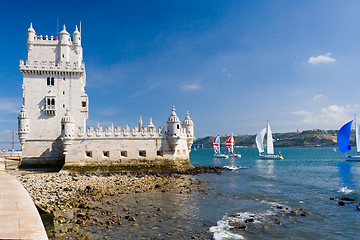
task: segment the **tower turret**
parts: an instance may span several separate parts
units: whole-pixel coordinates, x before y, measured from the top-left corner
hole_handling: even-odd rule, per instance
[[[64,24],[63,29],[58,35],[59,37],[60,49],[60,53],[59,51],[60,56],[59,61],[65,61],[63,62],[69,61],[69,45],[71,44],[71,40],[70,35],[66,30],[66,28]]]
[[[152,120],[151,116],[149,122],[148,126],[149,130],[151,128],[155,128],[155,126],[152,121]]]
[[[69,111],[70,110],[67,110],[65,115],[61,120],[61,137],[63,144],[63,154],[66,155],[69,147],[72,143],[74,136],[74,119],[71,115]]]
[[[188,110],[186,113],[186,116],[182,124],[182,128],[186,129],[186,133],[188,149],[190,150],[194,140],[194,126],[193,122],[190,117],[189,114]]]
[[[26,110],[24,109],[24,105],[22,105],[22,108],[18,116],[18,134],[20,142],[23,145],[26,140],[27,139],[30,132],[30,121],[27,114]]]
[[[143,120],[142,122],[142,118],[141,115],[139,120],[138,127],[138,131],[140,132],[142,128]]]
[[[81,38],[81,34],[78,30],[77,26],[76,24],[75,30],[73,34],[73,42],[75,49],[75,53],[78,55],[75,55],[79,58],[77,59],[79,63],[79,65],[82,61],[82,55]]]
[[[73,41],[74,45],[81,46],[81,33],[78,31],[77,24],[74,32],[73,35]]]
[[[34,43],[36,34],[34,29],[33,28],[32,23],[30,23],[30,26],[28,30],[27,31],[27,41],[28,51],[31,51]]]
[[[171,115],[168,120],[167,123],[167,138],[170,145],[174,150],[176,146],[177,145],[180,138],[180,134],[181,132],[180,127],[180,123],[179,119],[176,114],[175,109],[175,107],[173,106]]]

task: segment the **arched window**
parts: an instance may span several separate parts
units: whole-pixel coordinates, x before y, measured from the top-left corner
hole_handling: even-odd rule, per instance
[[[52,99],[51,101],[51,105],[55,106],[55,99]]]
[[[47,104],[49,107],[50,103],[50,99],[47,99]]]
[[[54,86],[54,77],[52,77],[51,80],[51,85]]]
[[[50,83],[50,77],[48,77],[47,80],[47,84],[49,87]]]

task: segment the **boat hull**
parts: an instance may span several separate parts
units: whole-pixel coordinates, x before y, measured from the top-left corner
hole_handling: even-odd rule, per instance
[[[270,154],[263,155],[262,154],[258,156],[260,156],[260,159],[267,160],[283,160],[283,157],[280,155],[272,154],[274,155]]]
[[[214,154],[214,157],[217,158],[228,158],[228,156],[224,154]]]
[[[345,160],[348,161],[359,161],[360,163],[360,155],[352,156],[348,155],[350,156],[345,156]]]
[[[241,154],[229,154],[229,156],[228,154],[229,158],[241,158]]]

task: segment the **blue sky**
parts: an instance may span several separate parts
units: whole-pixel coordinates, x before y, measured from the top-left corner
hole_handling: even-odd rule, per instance
[[[2,28],[0,66],[0,140],[6,138],[11,139],[9,133],[17,128],[17,115],[20,110],[22,76],[19,70],[19,59],[27,59],[26,32],[31,21],[38,35],[57,35],[57,18],[60,30],[64,23],[71,34],[77,23],[82,21],[82,43],[87,76],[86,90],[90,100],[90,117],[87,125],[110,125],[136,125],[141,115],[146,125],[150,116],[156,126],[165,126],[173,104],[182,122],[188,109],[194,122],[196,137],[221,134],[256,134],[269,120],[274,132],[281,132],[311,129],[338,129],[356,113],[360,113],[359,81],[360,77],[360,1],[305,1],[301,0],[284,1],[132,1],[62,1],[62,5],[47,1],[21,1],[2,3],[0,14]]]

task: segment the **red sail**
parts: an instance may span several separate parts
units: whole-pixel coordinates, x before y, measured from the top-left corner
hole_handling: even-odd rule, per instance
[[[234,140],[233,136],[232,136],[228,138],[226,142],[226,145],[228,149],[229,153],[233,153],[234,149]]]

